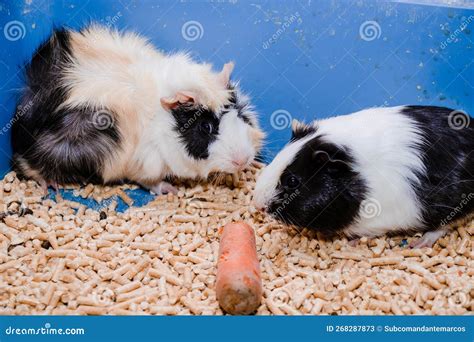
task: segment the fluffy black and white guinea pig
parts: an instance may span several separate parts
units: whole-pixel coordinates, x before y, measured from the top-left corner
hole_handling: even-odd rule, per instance
[[[353,238],[364,236],[372,237],[385,234],[407,232],[424,232],[424,237],[413,243],[412,247],[430,246],[445,233],[449,222],[472,213],[474,209],[474,127],[466,113],[439,107],[419,106],[403,106],[388,108],[373,108],[351,114],[318,121],[308,125],[293,121],[293,132],[291,140],[263,170],[258,178],[254,194],[255,207],[264,209],[277,218],[287,223],[316,230],[327,235],[342,233]]]
[[[247,166],[256,156],[264,136],[248,98],[229,80],[233,67],[232,63],[225,64],[221,72],[213,72],[209,64],[199,64],[183,53],[165,54],[157,50],[143,38],[133,33],[123,33],[92,25],[78,32],[66,29],[57,30],[37,50],[26,68],[26,86],[17,107],[12,132],[13,166],[21,174],[32,178],[45,185],[88,182],[105,183],[127,179],[141,184],[158,194],[176,190],[163,180],[166,176],[193,178],[207,177],[210,172],[235,172]]]

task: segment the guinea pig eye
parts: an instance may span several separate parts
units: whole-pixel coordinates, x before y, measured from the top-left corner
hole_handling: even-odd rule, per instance
[[[293,175],[288,175],[284,180],[283,185],[288,188],[293,189],[299,187],[300,183],[300,182],[299,178]]]
[[[213,130],[213,125],[209,122],[205,121],[200,124],[200,130],[204,133],[211,134]]]

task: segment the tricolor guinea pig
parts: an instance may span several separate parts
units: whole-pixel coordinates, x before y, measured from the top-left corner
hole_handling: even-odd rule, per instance
[[[183,53],[165,54],[157,50],[143,38],[133,33],[121,33],[98,26],[90,26],[80,31],[64,29],[57,30],[37,50],[26,68],[26,84],[16,110],[12,131],[13,165],[20,174],[34,179],[44,185],[87,182],[106,183],[126,179],[137,182],[159,194],[176,190],[163,180],[166,176],[193,178],[203,178],[216,171],[233,173],[246,167],[254,158],[260,147],[263,135],[249,100],[230,79],[233,63],[226,63],[221,72],[213,72],[210,64],[199,64]]]
[[[467,114],[446,108],[423,106],[402,106],[390,108],[373,108],[347,115],[316,121],[308,125],[293,121],[293,131],[291,140],[263,170],[258,178],[254,194],[254,201],[257,208],[264,209],[277,218],[287,223],[316,230],[328,235],[341,233],[353,238],[364,236],[372,237],[384,234],[408,232],[426,232],[412,247],[430,246],[446,232],[447,224],[456,219],[462,218],[474,211],[474,128]]]

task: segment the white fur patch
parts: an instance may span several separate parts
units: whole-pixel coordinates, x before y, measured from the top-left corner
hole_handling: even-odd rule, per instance
[[[232,173],[236,171],[235,165],[231,164],[233,160],[245,160],[247,165],[255,158],[256,151],[251,138],[251,127],[238,117],[238,110],[232,109],[221,118],[219,128],[219,133],[216,140],[209,147],[209,153],[208,164],[209,171],[215,171],[219,170]]]
[[[132,33],[121,33],[98,26],[93,26],[82,33],[72,32],[72,65],[66,70],[62,85],[70,90],[69,97],[63,105],[71,107],[89,105],[93,107],[104,107],[109,109],[116,115],[115,120],[122,136],[121,149],[107,160],[102,175],[105,181],[126,178],[142,183],[159,183],[166,174],[181,177],[206,177],[212,171],[236,171],[227,163],[234,154],[241,154],[242,158],[253,159],[257,151],[250,143],[252,129],[234,114],[228,113],[223,118],[218,139],[211,146],[210,156],[208,160],[197,161],[189,156],[178,134],[174,130],[175,123],[172,115],[161,106],[160,98],[173,96],[180,91],[192,91],[198,95],[199,103],[218,113],[229,101],[230,92],[222,82],[218,72],[214,72],[210,64],[195,63],[187,54],[181,53],[166,55],[157,50],[139,35]]]
[[[258,209],[263,208],[268,205],[277,194],[277,190],[276,189],[282,173],[292,162],[305,143],[313,138],[316,134],[312,134],[302,139],[291,142],[284,147],[275,157],[272,162],[263,169],[257,180],[253,197],[254,204]]]
[[[355,170],[359,172],[369,189],[366,200],[360,209],[360,220],[347,229],[347,233],[363,236],[375,236],[384,234],[395,229],[408,229],[421,225],[421,206],[410,182],[418,183],[418,179],[416,173],[425,174],[425,166],[416,149],[423,141],[422,133],[417,127],[415,122],[399,112],[405,107],[393,107],[389,108],[373,108],[347,115],[318,121],[318,133],[337,145],[349,146],[355,159]]]
[[[356,223],[346,229],[347,234],[351,235],[368,236],[382,235],[390,231],[402,229],[408,229],[422,225],[421,204],[410,184],[419,182],[417,174],[425,174],[425,167],[416,149],[423,143],[422,133],[417,127],[415,121],[400,113],[404,107],[394,107],[390,108],[373,108],[347,115],[316,121],[317,132],[286,146],[262,172],[257,182],[254,194],[255,205],[260,208],[266,206],[276,194],[276,188],[282,173],[285,169],[294,159],[297,153],[306,142],[317,136],[321,136],[326,140],[342,147],[346,146],[351,149],[354,159],[354,167],[368,186],[368,194],[359,212],[360,218]]]

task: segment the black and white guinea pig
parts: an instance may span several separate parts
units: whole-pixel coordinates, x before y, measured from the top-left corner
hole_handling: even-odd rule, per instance
[[[33,178],[44,185],[93,182],[104,183],[126,179],[138,182],[158,194],[176,190],[163,180],[166,176],[193,178],[207,177],[209,173],[217,171],[233,173],[247,166],[256,156],[264,136],[248,98],[240,92],[237,86],[229,81],[234,63],[227,63],[220,73],[213,72],[209,64],[198,64],[184,53],[164,54],[157,50],[143,38],[133,33],[123,33],[92,25],[78,32],[66,29],[57,30],[37,50],[26,68],[26,85],[16,110],[12,132],[13,166],[20,174]]]
[[[464,217],[474,211],[474,127],[466,113],[439,107],[419,106],[403,106],[388,108],[373,108],[351,114],[318,121],[308,125],[294,121],[291,141],[279,153],[269,165],[265,167],[258,178],[254,194],[255,207],[264,209],[277,218],[287,223],[309,228],[327,234],[342,233],[352,238],[364,236],[372,237],[389,233],[412,232],[425,232],[424,237],[416,242],[411,247],[430,246],[445,233],[447,224],[452,220]]]

